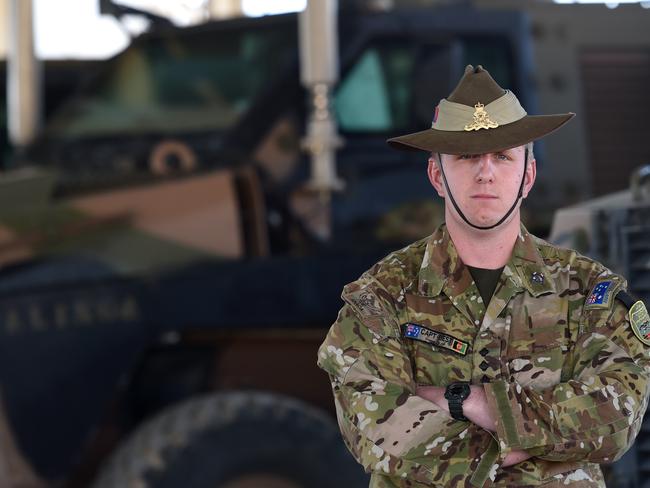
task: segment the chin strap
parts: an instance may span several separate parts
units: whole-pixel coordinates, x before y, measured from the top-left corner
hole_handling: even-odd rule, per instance
[[[502,224],[512,213],[515,209],[518,202],[522,197],[528,159],[528,149],[526,146],[525,151],[525,155],[524,170],[517,197],[512,205],[505,215],[496,223],[490,226],[478,226],[470,222],[463,213],[456,202],[450,189],[444,172],[441,155],[438,152],[438,160],[445,187],[452,204],[459,215],[468,225],[476,229],[483,230],[490,230]]]

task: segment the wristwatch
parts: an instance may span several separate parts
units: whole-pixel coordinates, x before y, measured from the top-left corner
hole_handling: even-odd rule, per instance
[[[444,396],[448,401],[449,410],[452,417],[457,420],[465,421],[469,420],[463,415],[463,401],[469,397],[470,393],[470,386],[468,382],[455,382],[448,385],[446,388]]]

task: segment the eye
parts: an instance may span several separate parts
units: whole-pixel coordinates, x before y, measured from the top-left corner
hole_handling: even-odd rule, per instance
[[[467,154],[463,154],[458,156],[458,159],[470,159],[471,157],[471,155]]]
[[[509,156],[505,154],[501,153],[497,155],[497,159],[502,160],[500,161],[505,161],[510,160]]]

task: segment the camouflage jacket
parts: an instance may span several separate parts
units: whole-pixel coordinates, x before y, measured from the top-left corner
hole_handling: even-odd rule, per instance
[[[628,308],[614,297],[627,283],[600,264],[571,250],[557,248],[531,235],[523,228],[486,309],[466,266],[462,263],[443,223],[432,235],[389,255],[343,289],[342,297],[345,302],[318,353],[318,365],[330,375],[340,427],[347,447],[371,476],[370,487],[481,486],[605,486],[599,464],[617,460],[631,445],[640,428],[647,403],[650,368],[650,348],[637,338],[630,325]],[[497,432],[489,432],[472,423],[454,420],[442,408],[414,394],[418,385],[445,386],[455,380],[484,385],[489,407],[497,419]],[[511,467],[499,467],[510,451],[524,449],[534,456]]]

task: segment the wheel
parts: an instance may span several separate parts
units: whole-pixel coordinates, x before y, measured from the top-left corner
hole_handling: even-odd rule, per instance
[[[335,423],[327,414],[296,400],[271,393],[255,392],[235,392],[212,394],[185,402],[160,414],[137,430],[115,454],[92,487],[95,488],[299,488],[368,487],[368,478],[346,449]]]

